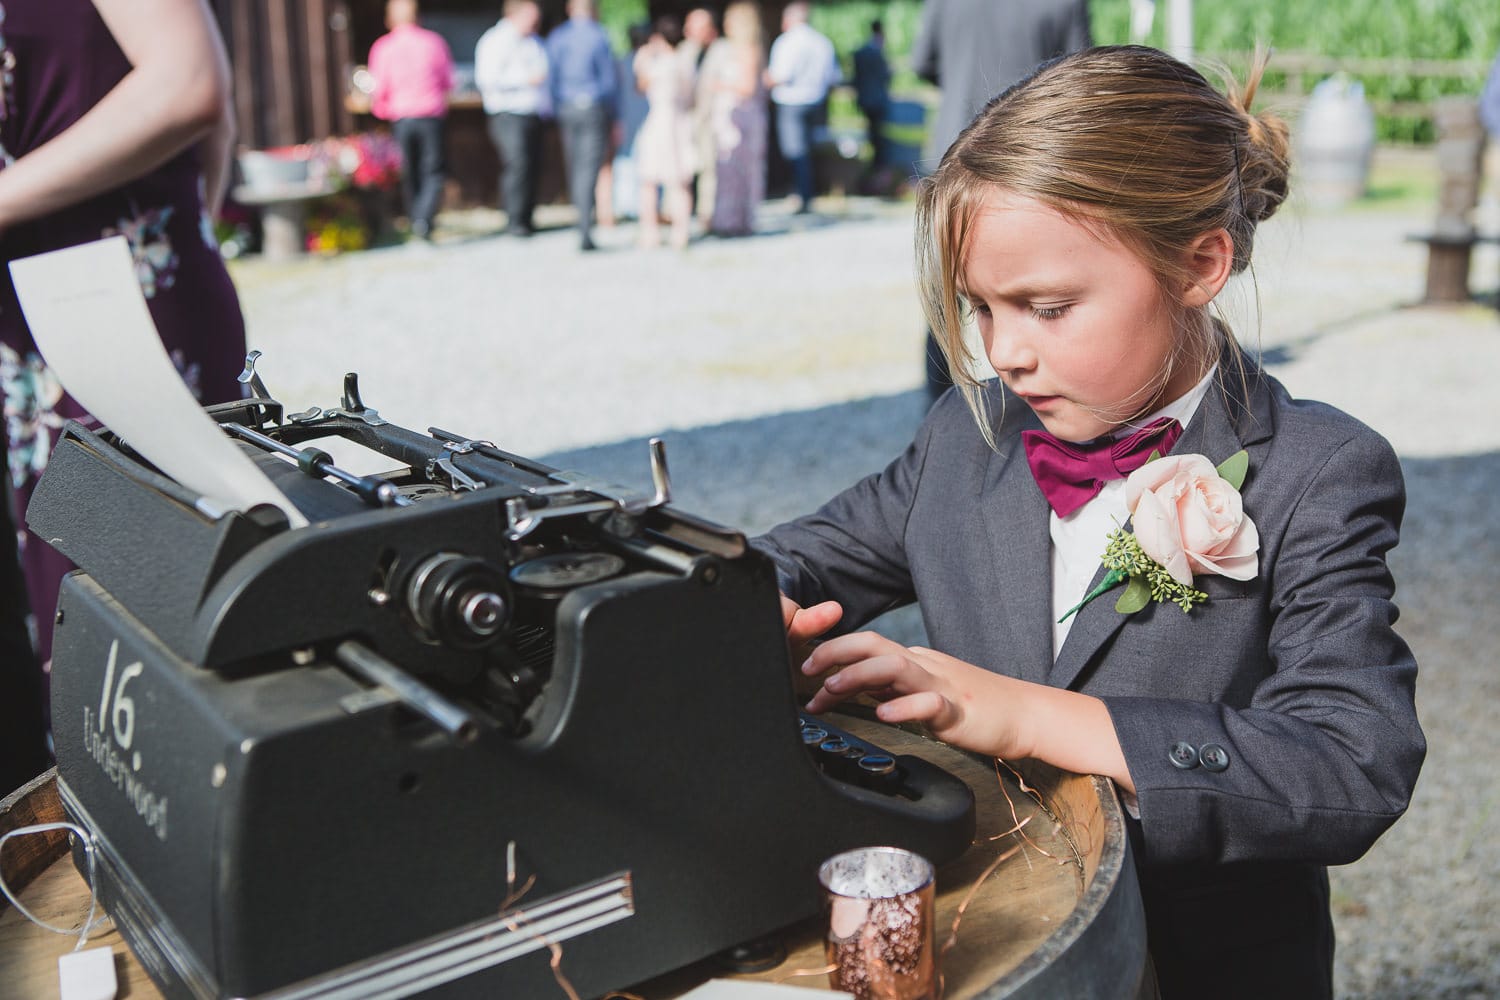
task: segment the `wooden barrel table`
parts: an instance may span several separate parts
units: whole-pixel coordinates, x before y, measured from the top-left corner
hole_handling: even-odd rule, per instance
[[[1143,993],[1146,967],[1145,924],[1122,816],[1111,786],[1103,778],[1070,774],[1026,760],[1012,767],[959,751],[916,735],[852,717],[839,717],[837,725],[899,754],[917,754],[963,778],[976,792],[979,832],[966,854],[938,871],[936,936],[945,1000],[1072,997],[1133,998]],[[66,832],[11,839],[0,858],[7,883],[39,918],[59,926],[79,927],[88,910],[88,888],[71,863]],[[645,1000],[671,1000],[712,978],[745,978],[827,989],[821,920],[807,920],[782,932],[787,956],[776,969],[740,975],[709,959],[632,988],[629,992]],[[72,949],[77,940],[38,929],[0,899],[0,996],[43,1000],[58,996],[57,958]],[[0,803],[0,833],[28,825],[65,820],[52,773],[41,776]],[[115,930],[91,938],[89,946],[114,946],[121,1000],[155,1000],[161,996]],[[560,966],[566,975],[566,945]]]

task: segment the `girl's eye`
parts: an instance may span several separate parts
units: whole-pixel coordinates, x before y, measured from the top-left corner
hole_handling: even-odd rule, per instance
[[[1031,314],[1036,320],[1046,321],[1059,319],[1069,311],[1070,305],[1063,305],[1054,307],[1042,307],[1034,306],[1030,307]]]

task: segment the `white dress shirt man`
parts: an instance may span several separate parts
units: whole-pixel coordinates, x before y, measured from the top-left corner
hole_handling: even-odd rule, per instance
[[[507,231],[516,236],[531,236],[540,154],[542,118],[549,114],[548,61],[545,49],[536,32],[542,16],[535,0],[507,0],[501,20],[482,35],[475,50],[475,79],[488,119],[489,133],[502,162],[500,183],[503,206],[508,215]]]
[[[788,5],[783,13],[782,32],[771,45],[765,78],[776,113],[777,138],[782,155],[792,167],[796,191],[800,201],[798,212],[810,212],[814,191],[812,148],[813,129],[823,118],[828,90],[841,76],[832,41],[807,24],[808,4],[799,0]]]

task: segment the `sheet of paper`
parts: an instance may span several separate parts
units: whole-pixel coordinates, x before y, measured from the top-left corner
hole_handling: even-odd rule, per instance
[[[118,987],[112,947],[104,946],[66,954],[59,957],[59,1000],[113,1000],[117,995]]]
[[[209,508],[219,511],[242,510],[259,503],[272,503],[284,510],[294,528],[307,524],[306,518],[206,414],[186,386],[163,348],[138,282],[127,240],[120,236],[13,261],[10,268],[17,295],[41,355],[69,393],[92,414],[166,474],[204,497]]]

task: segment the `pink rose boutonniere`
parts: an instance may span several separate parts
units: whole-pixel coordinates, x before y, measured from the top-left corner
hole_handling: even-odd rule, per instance
[[[1155,455],[1126,479],[1126,503],[1135,529],[1133,534],[1121,528],[1111,533],[1102,561],[1109,572],[1083,600],[1063,616],[1064,620],[1097,596],[1125,582],[1126,587],[1116,604],[1116,610],[1126,615],[1141,610],[1152,600],[1177,604],[1185,613],[1208,596],[1192,586],[1194,574],[1210,573],[1241,581],[1253,578],[1258,570],[1259,534],[1252,520],[1244,513],[1239,489],[1248,470],[1248,455],[1243,449],[1216,467],[1205,456],[1195,454],[1163,457]]]

